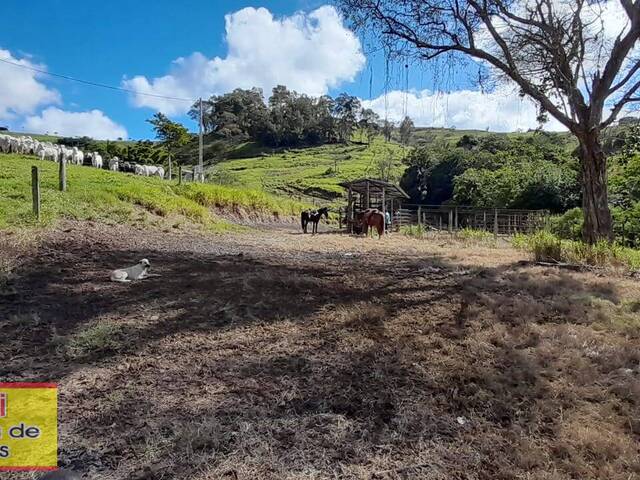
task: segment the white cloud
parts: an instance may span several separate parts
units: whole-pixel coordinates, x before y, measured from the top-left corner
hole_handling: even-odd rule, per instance
[[[123,86],[140,92],[177,97],[193,98],[223,93],[236,88],[261,87],[267,95],[276,84],[283,84],[294,90],[311,95],[320,95],[344,82],[353,81],[356,75],[364,66],[366,61],[358,38],[344,26],[342,19],[334,7],[323,6],[307,14],[300,13],[277,20],[266,8],[246,8],[225,16],[228,51],[226,58],[217,57],[210,59],[198,52],[177,59],[172,64],[168,75],[150,80],[143,76],[123,80]],[[133,105],[157,109],[169,114],[185,113],[191,105],[187,103],[142,96],[133,96]]]
[[[532,101],[520,97],[515,90],[503,85],[491,93],[484,94],[475,90],[462,90],[446,93],[427,90],[409,92],[406,96],[406,113],[414,122],[416,126],[445,127],[455,127],[459,129],[478,129],[483,130],[487,128],[492,131],[514,131],[518,129],[525,130],[538,127],[536,107]],[[405,92],[393,91],[387,94],[386,103],[384,95],[372,100],[363,100],[363,106],[372,109],[383,118],[387,115],[388,119],[397,122],[401,121],[404,116]],[[561,124],[552,118],[543,128],[554,131],[566,130]]]
[[[40,106],[60,103],[61,99],[58,92],[48,88],[38,80],[40,74],[26,69],[0,62],[0,120],[12,119],[18,116],[32,113]],[[8,61],[32,68],[45,69],[42,65],[35,64],[25,59],[17,59],[7,50],[0,49],[0,59]]]
[[[56,133],[63,136],[88,136],[97,139],[114,139],[127,137],[127,132],[124,127],[114,122],[100,110],[94,110],[83,112],[73,112],[65,111],[55,107],[48,107],[38,116],[30,116],[25,119],[25,130],[34,133]]]

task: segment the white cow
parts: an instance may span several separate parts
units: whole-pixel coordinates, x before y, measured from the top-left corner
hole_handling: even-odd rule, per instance
[[[83,165],[84,161],[84,153],[76,147],[73,147],[72,152],[73,163],[77,165]]]
[[[163,167],[148,165],[136,165],[135,170],[135,175],[150,176],[154,176],[156,175],[163,179],[164,175],[164,171]]]
[[[137,176],[138,175],[146,176],[146,170],[144,165],[136,164],[134,168],[134,172]]]
[[[46,143],[42,143],[37,147],[36,155],[42,160],[50,160],[58,163],[59,158],[59,154],[58,150],[53,145]]]
[[[2,134],[0,134],[0,152],[3,153],[9,153],[10,149],[10,136]]]
[[[9,142],[10,153],[11,152],[16,153],[20,153],[20,142],[18,138],[14,137],[10,137]]]
[[[66,163],[71,163],[73,160],[73,150],[62,145],[59,147],[60,161],[64,161]]]
[[[109,170],[114,171],[118,171],[119,169],[119,158],[117,157],[112,157],[108,162]]]
[[[93,152],[92,157],[92,166],[96,167],[97,168],[102,168],[103,166],[103,160],[101,156],[98,152]]]

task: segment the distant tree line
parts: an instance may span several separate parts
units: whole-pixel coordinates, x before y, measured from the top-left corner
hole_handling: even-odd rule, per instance
[[[407,156],[408,167],[400,183],[417,203],[440,205],[446,203],[480,207],[526,209],[546,209],[557,214],[580,205],[580,187],[578,179],[578,160],[558,137],[541,132],[533,135],[521,136],[493,135],[481,136],[465,135],[454,145],[444,142],[436,142],[417,147]]]
[[[273,88],[270,98],[265,102],[262,90],[258,88],[247,89],[237,89],[232,92],[218,96],[213,96],[203,102],[203,128],[206,133],[216,133],[226,138],[253,140],[272,147],[309,146],[330,143],[345,143],[351,140],[356,131],[360,130],[360,140],[370,142],[376,135],[383,133],[389,140],[393,126],[388,122],[382,122],[377,114],[370,109],[363,108],[358,98],[344,93],[334,98],[328,95],[313,97],[290,90],[285,86],[280,85]],[[200,105],[196,103],[189,113],[191,118],[198,122]]]

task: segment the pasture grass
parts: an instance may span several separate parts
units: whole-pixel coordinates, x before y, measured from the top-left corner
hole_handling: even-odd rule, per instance
[[[421,239],[435,239],[447,241],[452,241],[456,243],[461,243],[468,246],[479,245],[493,247],[497,246],[496,237],[489,231],[467,228],[454,232],[451,234],[446,231],[441,231],[430,229],[422,225],[408,225],[400,227],[400,233],[406,236]]]
[[[343,181],[366,177],[379,178],[383,176],[380,170],[380,162],[391,160],[391,180],[398,181],[404,169],[402,161],[406,152],[404,147],[392,142],[387,143],[381,138],[375,138],[371,144],[326,145],[310,148],[292,149],[275,153],[262,153],[253,157],[227,160],[217,164],[209,172],[216,183],[237,186],[300,198],[311,197],[319,197],[335,203],[341,201],[346,191],[338,184]]]
[[[106,322],[95,324],[79,331],[70,337],[65,346],[64,353],[67,358],[73,359],[77,359],[85,357],[95,353],[99,353],[109,351],[118,351],[122,350],[124,337],[124,331],[121,325]]]
[[[267,216],[290,217],[305,208],[304,204],[286,199],[280,199],[258,191],[204,184],[185,184],[181,185],[156,178],[149,178],[73,165],[67,165],[67,192],[58,191],[58,164],[19,155],[1,155],[0,163],[0,229],[23,227],[47,226],[59,219],[88,220],[122,223],[134,222],[139,217],[140,209],[162,217],[178,216],[212,231],[224,231],[238,227],[215,214],[215,209],[226,208],[231,210],[242,209]],[[40,167],[41,183],[41,221],[37,221],[32,213],[31,190],[31,165]]]

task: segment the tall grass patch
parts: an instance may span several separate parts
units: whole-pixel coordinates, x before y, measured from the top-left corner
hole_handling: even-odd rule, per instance
[[[611,266],[628,268],[632,270],[640,270],[640,251],[617,244],[604,241],[591,245],[578,241],[561,239],[554,234],[547,231],[541,231],[531,235],[518,234],[514,237],[512,242],[513,246],[530,252],[536,261],[548,262],[580,264],[598,266]]]

